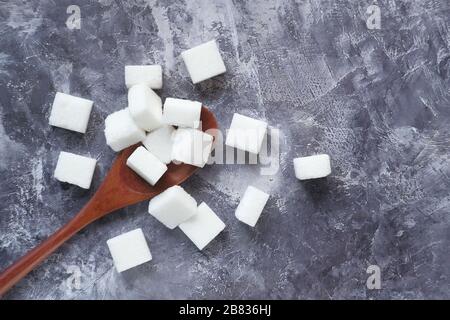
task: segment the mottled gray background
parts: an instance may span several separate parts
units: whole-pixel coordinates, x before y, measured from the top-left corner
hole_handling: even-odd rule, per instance
[[[283,0],[273,1],[188,0],[182,1],[59,1],[0,1],[0,269],[4,268],[71,218],[94,193],[114,158],[114,152],[104,144],[103,121],[108,114],[126,106],[124,64],[162,63],[165,83],[160,95],[200,100],[214,111],[223,129],[229,126],[234,111],[265,120],[273,127],[281,129],[280,169],[275,176],[261,176],[259,165],[215,165],[204,168],[183,185],[198,201],[205,201],[225,222],[228,228],[201,253],[179,230],[169,230],[148,215],[146,202],[121,210],[84,229],[8,293],[5,299],[214,298],[361,299],[450,298],[450,102],[449,0],[378,1],[382,13],[381,30],[368,30],[366,25],[368,1]],[[122,274],[116,273],[105,240],[138,226],[144,230],[154,257],[153,261]],[[86,135],[48,126],[49,111],[56,90],[89,98],[96,101]],[[227,74],[195,86],[191,83],[179,52],[216,37],[228,70]],[[52,175],[60,150],[89,155],[99,160],[91,190],[87,191],[57,182]],[[254,230],[234,219],[234,209],[248,183],[270,192],[271,198]],[[326,179],[301,183],[294,177],[292,158],[322,152],[332,155],[333,174]],[[382,270],[382,290],[366,290],[366,267],[377,263]],[[81,6],[81,30],[68,30],[66,8],[72,3]],[[81,270],[81,289],[66,285],[73,264]]]

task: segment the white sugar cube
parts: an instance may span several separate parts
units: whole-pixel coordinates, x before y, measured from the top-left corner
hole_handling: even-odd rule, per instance
[[[126,65],[125,68],[125,81],[127,88],[129,88],[137,84],[144,84],[153,89],[161,89],[163,80],[162,79],[162,69],[160,65]]]
[[[106,241],[117,271],[122,272],[147,262],[152,260],[152,256],[141,228],[139,228],[122,234]]]
[[[161,177],[167,170],[167,166],[163,163],[156,157],[143,147],[139,146],[128,158],[126,163],[128,167],[129,167],[145,180],[153,186]]]
[[[248,186],[235,212],[235,215],[237,219],[253,227],[255,226],[267,202],[269,195],[266,193],[252,186]]]
[[[182,99],[170,98],[166,98],[164,105],[163,116],[163,122],[170,125],[185,127],[197,128],[199,125],[202,104],[200,102]]]
[[[232,147],[255,154],[259,153],[264,139],[267,131],[267,123],[263,121],[244,116],[234,112],[232,122],[228,131],[226,139],[226,145]]]
[[[150,131],[159,127],[162,125],[162,100],[154,91],[144,84],[138,84],[131,87],[128,92],[128,108],[132,118],[137,125],[142,129],[146,131]]]
[[[172,149],[173,141],[172,141],[175,130],[173,126],[167,125],[163,125],[163,126],[147,134],[146,138],[142,142],[145,147],[162,162],[167,164],[172,161]]]
[[[204,43],[181,53],[183,59],[191,78],[192,82],[195,84],[218,75],[227,72],[215,39],[211,41]]]
[[[93,101],[59,92],[57,92],[53,103],[49,121],[50,125],[82,133],[85,133],[87,128],[93,104]]]
[[[145,131],[139,128],[135,123],[131,117],[129,110],[126,108],[111,114],[105,119],[105,131],[104,129],[107,144],[116,152],[126,148],[141,141],[145,138]]]
[[[159,195],[153,198],[149,203],[149,207],[148,209],[149,213],[166,226],[171,229],[173,229],[183,222],[187,220],[197,213],[197,201],[191,196],[181,187],[176,185],[167,189]]]
[[[192,217],[188,220],[184,222],[179,225],[180,229],[184,232],[197,247],[200,251],[217,236],[225,227],[225,225],[219,217],[203,202],[198,206],[198,210],[197,214]]]
[[[60,152],[54,174],[55,178],[60,181],[70,183],[89,190],[96,165],[96,159],[91,158],[67,152]]]
[[[317,155],[296,158],[293,160],[294,164],[295,175],[299,180],[303,180],[321,178],[328,176],[331,172],[330,157],[326,154],[321,154]]]
[[[172,155],[172,159],[181,162],[199,167],[204,167],[210,155],[212,149],[213,137],[212,135],[205,133],[196,129],[186,128],[179,128],[175,133],[173,138]]]

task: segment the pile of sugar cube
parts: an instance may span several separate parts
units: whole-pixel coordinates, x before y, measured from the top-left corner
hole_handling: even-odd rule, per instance
[[[128,90],[128,106],[107,116],[104,131],[106,142],[114,151],[118,152],[137,143],[142,143],[127,159],[126,165],[152,186],[158,182],[168,169],[167,165],[172,162],[188,164],[199,167],[204,167],[208,160],[213,146],[213,137],[202,131],[200,126],[201,102],[169,97],[163,101],[155,90],[161,89],[163,85],[163,74],[161,65],[126,65],[125,70],[125,84]],[[149,202],[148,212],[161,223],[170,229],[179,228],[201,251],[225,228],[225,224],[204,201],[199,206],[197,201],[180,186],[174,186],[167,189]],[[142,229],[138,228],[109,239],[107,243],[117,271],[121,272],[149,261],[152,257]],[[92,107],[93,101],[58,92],[55,97],[49,119],[50,125],[82,133],[86,132]],[[224,73],[226,69],[216,42],[213,40],[185,51],[181,55],[191,79],[194,84]],[[256,155],[260,153],[268,127],[266,122],[243,115],[235,113],[226,136],[225,145]],[[60,152],[54,175],[57,180],[89,189],[91,184],[97,160],[68,152]],[[235,212],[236,219],[250,226],[255,226],[269,198],[269,194],[253,186],[248,185]],[[331,173],[330,160],[328,155],[324,154],[294,159],[295,176],[301,180],[325,177]]]

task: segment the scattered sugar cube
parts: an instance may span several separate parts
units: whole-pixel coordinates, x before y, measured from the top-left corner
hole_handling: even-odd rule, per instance
[[[225,224],[221,220],[209,207],[206,203],[202,202],[198,207],[198,213],[192,217],[179,225],[180,229],[184,232],[197,247],[200,251],[210,242],[225,228]]]
[[[166,98],[164,105],[163,117],[163,121],[167,124],[176,126],[185,127],[197,128],[199,125],[202,105],[201,102],[193,101],[182,99],[170,98]]]
[[[125,81],[127,88],[129,88],[137,84],[144,84],[153,89],[161,89],[163,80],[162,79],[162,69],[160,65],[126,65],[125,68]]]
[[[267,123],[263,121],[255,119],[235,113],[234,113],[231,125],[228,131],[225,144],[228,146],[232,147],[255,154],[259,154],[267,129]]]
[[[236,210],[235,215],[237,219],[253,227],[255,226],[260,216],[262,211],[266,204],[269,197],[268,194],[252,186],[248,186]]]
[[[55,178],[61,182],[65,182],[76,185],[85,189],[89,189],[91,184],[92,179],[96,164],[96,159],[91,158],[67,152],[60,152],[54,174]]]
[[[85,133],[87,128],[93,104],[93,101],[59,92],[57,92],[53,103],[49,121],[50,125],[82,133]]]
[[[141,141],[145,138],[145,131],[139,128],[135,123],[131,117],[129,110],[127,108],[110,114],[105,120],[105,131],[104,129],[107,144],[116,152],[126,148]]]
[[[145,147],[154,155],[161,161],[166,164],[170,163],[172,160],[172,149],[173,141],[172,141],[175,130],[173,126],[167,125],[163,125],[163,126],[147,134],[146,138],[142,142]]]
[[[143,147],[139,146],[129,157],[126,163],[128,167],[129,167],[145,180],[153,186],[161,177],[167,170],[167,166],[163,163],[156,157]]]
[[[188,128],[179,128],[175,133],[173,138],[172,155],[172,159],[181,162],[199,167],[204,167],[211,153],[213,140],[213,136],[196,129]]]
[[[148,209],[149,213],[166,226],[171,229],[173,229],[183,222],[187,220],[197,213],[197,204],[196,200],[181,187],[176,185],[167,189],[149,202],[149,207]]]
[[[146,131],[150,131],[159,127],[162,125],[162,100],[154,91],[144,84],[138,84],[131,87],[128,92],[128,108],[132,118],[137,125],[142,129]]]
[[[107,244],[114,262],[117,271],[122,272],[147,262],[153,260],[145,238],[142,229],[138,228],[107,240]]]
[[[185,51],[181,53],[183,59],[191,78],[192,82],[195,84],[218,75],[227,72],[215,39],[210,41]]]
[[[317,155],[296,158],[293,160],[294,164],[295,175],[299,180],[303,180],[321,178],[328,176],[331,172],[330,157],[326,154],[321,154]]]

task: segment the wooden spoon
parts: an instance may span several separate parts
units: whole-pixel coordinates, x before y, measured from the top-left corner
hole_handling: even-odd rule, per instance
[[[91,199],[72,220],[62,227],[46,240],[32,250],[0,274],[0,297],[66,241],[79,231],[89,224],[111,212],[145,200],[149,200],[171,186],[182,183],[196,171],[197,167],[185,164],[176,165],[172,163],[168,165],[168,169],[155,186],[151,186],[140,177],[126,165],[126,161],[130,154],[136,149],[138,145],[134,145],[122,151],[116,158],[109,172],[98,190]],[[218,129],[218,125],[213,113],[206,108],[202,106],[201,115],[202,130]]]

